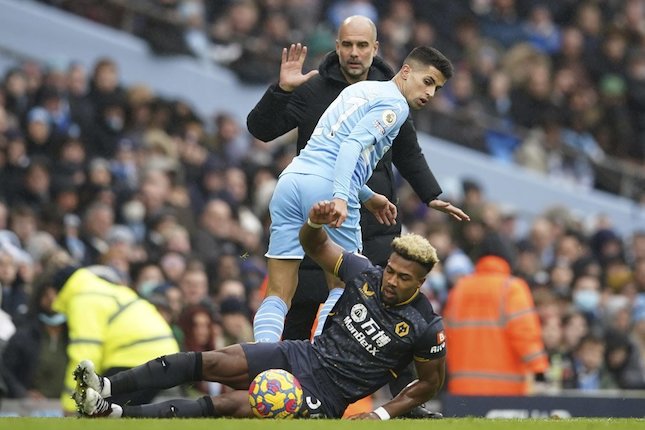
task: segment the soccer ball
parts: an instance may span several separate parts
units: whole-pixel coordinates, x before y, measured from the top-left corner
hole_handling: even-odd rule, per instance
[[[299,411],[302,405],[303,399],[303,392],[299,381],[290,373],[281,369],[269,369],[258,374],[251,383],[249,389],[249,402],[254,415],[261,418],[293,418]]]

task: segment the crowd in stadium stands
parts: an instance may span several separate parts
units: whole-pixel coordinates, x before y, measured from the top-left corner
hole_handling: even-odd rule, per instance
[[[21,62],[4,74],[0,88],[0,283],[2,290],[0,321],[0,392],[11,397],[58,397],[65,366],[65,323],[53,312],[48,296],[35,294],[34,282],[51,250],[62,247],[83,265],[108,265],[117,271],[123,281],[159,308],[185,350],[205,350],[252,339],[251,319],[260,302],[268,231],[267,207],[277,176],[295,154],[293,144],[269,145],[253,139],[239,120],[223,111],[205,119],[196,114],[188,101],[165,99],[146,86],[123,87],[117,63],[106,57],[91,65]],[[645,40],[645,7],[641,1],[430,1],[238,1],[217,2],[159,0],[156,5],[192,15],[201,34],[185,40],[207,38],[211,58],[260,74],[241,78],[256,80],[275,79],[282,47],[289,41],[304,40],[310,45],[312,65],[333,45],[333,28],[340,16],[361,12],[379,23],[380,54],[395,66],[411,45],[432,44],[443,49],[458,67],[456,75],[435,100],[436,110],[429,116],[416,118],[420,128],[436,129],[452,139],[479,139],[498,157],[517,157],[523,164],[589,186],[594,184],[592,162],[607,152],[642,163],[645,142],[645,51],[638,50]],[[521,233],[522,213],[499,204],[505,198],[469,179],[450,197],[473,218],[469,223],[457,223],[421,204],[403,181],[399,189],[401,219],[406,229],[426,236],[437,249],[442,263],[433,270],[422,289],[440,312],[451,284],[471,271],[484,241],[493,236],[509,245],[514,272],[531,286],[551,364],[547,379],[552,388],[600,389],[605,388],[645,389],[645,229],[620,237],[608,219],[587,220],[565,207],[547,208]],[[477,128],[451,125],[439,112],[456,111],[464,124],[479,123],[484,112],[497,120],[482,136],[465,136]],[[48,2],[70,8],[73,3],[93,18],[106,17],[110,2]],[[214,393],[220,386],[202,385],[195,389]],[[15,358],[17,351],[26,351],[30,361]],[[518,125],[531,130],[525,135],[516,134]],[[568,146],[582,151],[565,152]]]
[[[342,18],[352,14],[364,14],[377,23],[380,46],[379,54],[396,70],[411,47],[424,44],[437,47],[455,63],[458,72],[441,95],[433,100],[432,109],[416,114],[417,127],[432,134],[488,153],[505,162],[516,162],[570,184],[622,193],[620,181],[601,167],[607,156],[625,161],[635,170],[645,162],[645,5],[641,0],[602,1],[590,0],[481,0],[459,1],[427,0],[232,0],[215,2],[200,0],[146,0],[135,11],[114,5],[125,2],[83,2],[59,0],[42,0],[116,27],[125,27],[149,41],[151,48],[159,54],[189,54],[230,67],[244,82],[265,83],[277,80],[281,49],[293,41],[301,41],[310,47],[309,68],[316,67],[323,55],[334,47],[335,31]],[[628,197],[641,201],[645,199],[642,174],[638,184]]]

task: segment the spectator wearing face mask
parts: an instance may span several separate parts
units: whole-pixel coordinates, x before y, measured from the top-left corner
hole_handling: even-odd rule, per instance
[[[573,282],[572,291],[572,300],[574,308],[583,314],[592,327],[600,323],[600,318],[601,286],[598,277],[590,275],[584,275],[579,277]]]

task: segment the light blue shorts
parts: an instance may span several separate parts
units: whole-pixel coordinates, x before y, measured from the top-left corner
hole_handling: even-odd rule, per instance
[[[299,230],[306,221],[311,207],[319,201],[332,199],[333,182],[320,176],[296,173],[287,173],[280,176],[269,205],[271,223],[268,252],[264,255],[269,258],[280,259],[301,259],[305,256],[299,241]],[[324,227],[330,238],[348,252],[358,252],[362,250],[362,242],[360,226],[360,205],[357,197],[350,197],[348,204],[348,217],[340,228],[332,228]]]

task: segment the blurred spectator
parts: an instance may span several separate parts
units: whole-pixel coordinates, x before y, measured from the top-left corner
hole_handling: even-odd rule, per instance
[[[218,113],[214,119],[216,129],[212,143],[213,147],[221,160],[226,165],[238,166],[242,160],[247,154],[250,148],[251,137],[247,131],[242,129],[238,121],[231,115],[227,113]]]
[[[32,102],[30,99],[27,77],[25,71],[18,68],[9,69],[4,76],[3,83],[3,90],[5,102],[5,106],[8,112],[12,114],[17,118],[21,120],[24,118]]]
[[[335,0],[332,3],[327,12],[327,20],[331,23],[333,31],[337,31],[343,21],[349,16],[360,15],[368,17],[372,21],[377,24],[379,20],[378,11],[371,1],[367,0]],[[398,3],[398,0],[392,3]]]
[[[157,267],[159,267],[165,279],[166,279],[173,284],[178,285],[188,266],[187,258],[181,253],[171,250],[169,250],[161,256]]]
[[[616,388],[616,383],[604,364],[605,345],[602,339],[593,335],[589,335],[582,338],[573,353],[573,373],[569,379],[563,381],[564,388],[576,388],[585,391],[590,391],[611,388]]]
[[[162,270],[158,264],[146,261],[142,263],[134,264],[130,267],[130,272],[129,276],[132,280],[131,286],[141,297],[149,297],[156,288],[165,284],[166,280]]]
[[[627,105],[631,114],[633,127],[637,133],[637,137],[633,142],[629,150],[632,157],[641,162],[645,159],[645,124],[645,52],[638,50],[629,55],[627,66]]]
[[[115,191],[112,187],[113,185],[112,174],[110,168],[110,164],[108,160],[104,158],[92,158],[87,165],[87,170],[86,179],[79,190],[80,205],[81,209],[86,209],[87,207],[96,203],[102,203],[108,205],[114,205],[116,198]]]
[[[62,143],[59,154],[53,165],[52,174],[52,183],[54,198],[60,193],[73,191],[78,197],[77,188],[83,185],[86,179],[85,170],[85,165],[87,161],[87,155],[84,144],[80,139],[74,137],[70,137]],[[65,212],[74,212],[79,208],[76,206],[64,206]],[[80,204],[79,200],[76,205]]]
[[[641,295],[642,299],[638,305],[634,307],[632,318],[634,326],[632,332],[632,339],[640,357],[645,357],[645,307],[643,304],[645,301],[642,294]]]
[[[564,340],[565,350],[572,351],[578,346],[582,339],[590,333],[589,325],[584,315],[578,311],[573,310],[563,316]]]
[[[101,256],[105,254],[109,249],[109,245],[107,241],[109,231],[114,226],[114,212],[112,207],[102,202],[97,202],[90,205],[85,211],[82,220],[80,239],[81,239],[85,248],[85,254],[82,261],[86,265],[98,263]]]
[[[219,283],[216,289],[216,292],[213,298],[214,302],[219,305],[227,299],[233,297],[243,302],[246,301],[246,290],[244,284],[240,280],[234,279],[225,279]]]
[[[640,257],[633,262],[633,267],[632,278],[634,287],[637,293],[641,294],[645,294],[645,257]]]
[[[17,318],[27,313],[30,294],[28,287],[19,277],[18,269],[19,265],[18,260],[30,257],[20,248],[11,242],[3,236],[0,240],[0,275],[1,297],[0,301],[1,309],[5,312],[12,318]],[[5,230],[1,233],[10,233]]]
[[[600,316],[601,282],[596,276],[584,275],[574,281],[571,292],[573,304],[576,309],[584,314],[590,325],[594,325],[598,324]]]
[[[208,278],[204,269],[196,267],[187,268],[179,280],[178,286],[183,294],[184,302],[186,306],[193,305],[205,304],[209,302],[209,289]]]
[[[560,47],[560,32],[558,26],[554,21],[550,9],[545,5],[535,4],[530,11],[528,19],[523,23],[523,28],[527,41],[540,51],[548,54],[552,54],[558,51]]]
[[[625,389],[645,389],[645,361],[632,341],[625,335],[621,333],[609,332],[605,338],[606,345],[605,360],[607,368],[619,387]]]
[[[200,230],[194,239],[194,248],[197,253],[202,256],[208,268],[213,268],[220,256],[225,253],[235,254],[240,255],[238,246],[236,242],[238,228],[238,224],[234,217],[233,211],[231,207],[225,200],[219,199],[212,199],[207,203],[201,216]]]
[[[86,68],[83,64],[77,62],[73,62],[68,65],[66,86],[67,92],[67,100],[72,121],[79,126],[83,133],[90,133],[94,116],[94,107],[88,95],[89,91],[88,72]]]
[[[67,353],[68,337],[65,315],[55,312],[52,308],[52,304],[56,296],[55,290],[49,286],[43,286],[35,293],[30,311],[15,334],[11,338],[4,353],[4,376],[9,388],[9,397],[16,398],[27,398],[36,400],[61,397],[64,387],[65,371],[68,361]]]
[[[433,245],[437,251],[437,254],[441,263],[442,272],[445,277],[446,284],[444,289],[440,293],[439,297],[442,304],[445,301],[448,289],[455,285],[459,279],[472,273],[474,269],[474,265],[471,260],[459,247],[454,241],[450,234],[450,229],[443,227],[436,227],[427,235],[428,239]]]
[[[55,146],[52,140],[52,126],[49,114],[43,107],[34,107],[28,112],[26,120],[26,131],[27,153],[31,156],[46,156],[50,153],[55,151]]]
[[[51,202],[51,184],[50,161],[47,157],[41,155],[31,159],[29,164],[25,169],[21,185],[14,193],[12,204],[29,206],[36,212]]]
[[[479,17],[483,36],[492,38],[503,46],[507,48],[521,41],[526,39],[517,10],[515,0],[492,0],[490,10]]]
[[[242,342],[252,342],[254,338],[253,335],[253,327],[250,321],[248,310],[245,304],[237,298],[232,296],[225,299],[220,303],[219,310],[221,318],[223,342],[226,346]]]
[[[254,2],[250,0],[242,0],[228,3],[225,8],[222,14],[219,14],[213,22],[210,29],[210,36],[213,43],[212,51],[214,60],[219,63],[226,64],[230,64],[242,56],[247,40],[253,41],[256,36],[259,28],[261,11],[258,5]]]
[[[177,324],[182,331],[183,335],[183,344],[180,349],[183,351],[193,351],[200,352],[216,350],[218,346],[217,341],[219,334],[219,328],[216,322],[211,309],[202,305],[189,305],[184,309],[179,317]],[[207,394],[209,395],[218,394],[222,389],[221,384],[204,381],[194,383],[193,388],[201,395]]]
[[[151,12],[140,17],[140,21],[137,30],[138,34],[149,43],[151,50],[158,55],[168,55],[189,54],[190,52],[184,37],[183,26],[185,22],[181,15],[179,8],[183,2],[182,0],[145,0],[144,7]]]
[[[542,320],[542,336],[549,359],[549,369],[546,375],[546,380],[550,387],[556,391],[562,389],[563,381],[570,379],[573,372],[572,358],[563,341],[563,329],[561,319],[558,315],[554,315]]]

